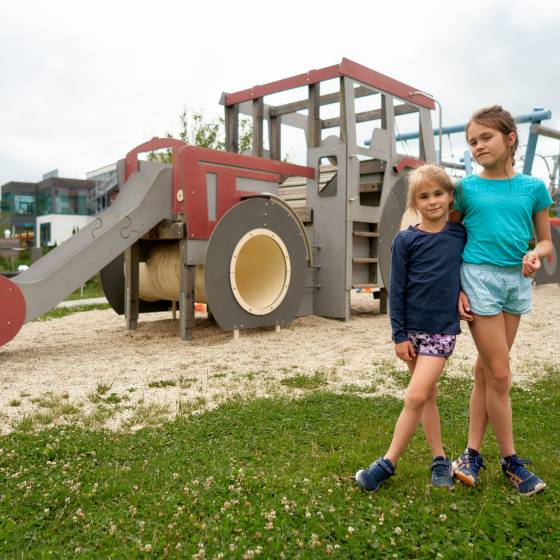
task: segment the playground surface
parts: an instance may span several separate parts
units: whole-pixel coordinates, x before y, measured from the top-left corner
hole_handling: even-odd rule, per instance
[[[350,322],[308,316],[297,318],[290,327],[276,333],[270,327],[244,331],[238,341],[208,320],[197,321],[192,343],[184,343],[177,337],[178,321],[171,320],[171,313],[142,314],[136,331],[126,331],[123,318],[110,309],[76,313],[62,318],[28,323],[22,329],[18,337],[0,349],[0,372],[2,433],[10,432],[17,421],[36,418],[29,425],[37,427],[63,423],[83,422],[90,427],[127,428],[134,429],[180,413],[198,412],[214,408],[227,399],[238,397],[247,398],[285,395],[296,399],[315,389],[372,397],[378,395],[402,395],[407,375],[405,365],[394,357],[388,316],[378,314],[378,301],[373,301],[370,294],[356,294],[352,301],[353,316]],[[519,386],[529,386],[557,364],[560,335],[560,286],[544,285],[533,288],[534,310],[522,321],[512,353],[513,383]],[[466,324],[462,323],[463,333],[459,338],[455,353],[447,367],[447,376],[462,377],[469,384],[476,352]]]

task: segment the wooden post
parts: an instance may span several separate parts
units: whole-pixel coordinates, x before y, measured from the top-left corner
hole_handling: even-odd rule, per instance
[[[194,265],[189,265],[187,255],[187,240],[181,240],[180,245],[180,256],[181,260],[180,279],[180,298],[179,302],[180,320],[180,335],[183,340],[192,340],[193,331],[195,323],[194,312],[195,267]]]
[[[252,154],[258,157],[262,157],[263,153],[263,110],[264,106],[262,97],[258,99],[253,100],[252,105],[253,128],[252,129]]]
[[[137,322],[139,315],[139,245],[137,241],[136,243],[126,249],[125,254],[125,314],[126,328],[129,330],[135,330],[137,327]]]
[[[380,313],[383,314],[387,314],[387,306],[388,302],[387,291],[385,288],[381,288],[380,291],[380,299],[379,297],[380,305]]]
[[[225,106],[225,127],[226,139],[225,146],[227,151],[238,153],[239,149],[239,110],[238,105]]]
[[[339,80],[340,84],[340,100],[339,104],[340,108],[340,131],[339,135],[341,143],[346,143],[348,138],[347,119],[347,111],[345,85],[345,78],[341,77]]]
[[[308,85],[308,110],[307,133],[307,142],[308,148],[314,148],[319,146],[321,139],[320,103],[320,83]]]
[[[277,160],[281,160],[281,117],[270,117],[269,122],[269,136],[270,158]]]

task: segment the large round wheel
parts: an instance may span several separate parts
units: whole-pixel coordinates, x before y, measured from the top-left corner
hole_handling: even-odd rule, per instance
[[[25,321],[26,311],[26,306],[24,297],[18,286],[13,282],[0,274],[0,346],[4,345],[16,336]]]
[[[270,198],[256,197],[239,202],[225,214],[215,228],[209,241],[204,269],[205,287],[208,303],[214,317],[222,329],[227,330],[289,324],[295,317],[300,307],[305,289],[307,263],[306,258],[306,248],[303,230],[291,212],[284,205]]]

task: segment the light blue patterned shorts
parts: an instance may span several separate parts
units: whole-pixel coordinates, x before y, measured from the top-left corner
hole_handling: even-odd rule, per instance
[[[461,285],[469,300],[470,308],[475,314],[487,316],[497,315],[503,311],[516,315],[528,313],[531,309],[531,278],[527,278],[522,275],[521,266],[506,267],[483,264],[473,264],[463,262],[461,266]]]

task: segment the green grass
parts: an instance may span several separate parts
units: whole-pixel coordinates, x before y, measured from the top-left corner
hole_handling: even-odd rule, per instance
[[[280,381],[281,384],[292,388],[307,389],[309,390],[318,388],[327,384],[325,371],[319,370],[315,372],[313,376],[300,375],[300,374],[284,379]]]
[[[92,305],[79,305],[71,307],[66,307],[56,308],[42,315],[35,320],[40,321],[47,321],[51,319],[59,318],[76,313],[87,311],[98,310],[103,310],[111,308],[109,304],[94,304]]]
[[[148,384],[149,389],[150,388],[160,388],[173,387],[177,385],[179,383],[175,380],[170,379],[164,380],[166,379],[162,380],[150,382]]]
[[[104,297],[105,295],[101,286],[101,281],[99,273],[98,273],[85,283],[83,290],[79,288],[66,298],[66,300],[75,300],[93,298]]]
[[[158,427],[119,433],[62,427],[29,433],[26,426],[0,440],[0,557],[5,558],[299,558],[393,558],[524,559],[557,558],[560,544],[560,420],[560,372],[555,368],[549,377],[530,391],[515,389],[512,394],[515,433],[520,454],[533,457],[536,469],[550,487],[538,496],[523,499],[504,483],[498,464],[495,439],[488,437],[484,449],[487,467],[477,490],[457,485],[453,492],[429,487],[430,455],[421,432],[416,435],[399,465],[397,475],[373,496],[357,491],[351,480],[352,474],[385,451],[402,403],[391,397],[360,398],[350,394],[338,395],[310,390],[306,398],[294,402],[278,398],[247,401],[233,400],[210,412],[161,422],[164,411],[145,405],[131,421],[145,422],[158,417]],[[444,441],[450,453],[457,454],[466,444],[468,384],[464,380],[443,379],[439,389]],[[101,385],[96,394],[107,395],[111,387]]]

